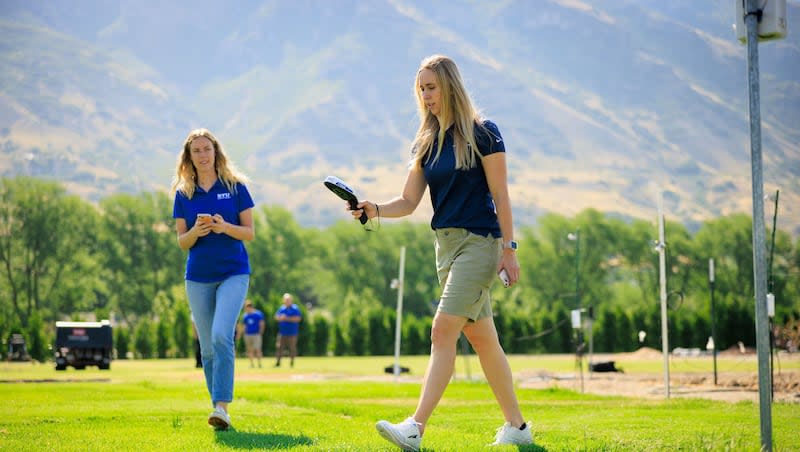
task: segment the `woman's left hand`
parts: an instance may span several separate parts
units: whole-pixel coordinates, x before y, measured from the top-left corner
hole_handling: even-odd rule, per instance
[[[221,233],[225,233],[228,227],[228,223],[226,223],[223,217],[219,214],[215,214],[212,218],[212,223],[211,227],[212,231],[219,234]]]

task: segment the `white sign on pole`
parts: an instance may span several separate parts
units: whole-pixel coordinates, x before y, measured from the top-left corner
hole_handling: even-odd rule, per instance
[[[581,327],[581,314],[579,309],[576,309],[571,311],[571,324],[573,329],[580,329]]]

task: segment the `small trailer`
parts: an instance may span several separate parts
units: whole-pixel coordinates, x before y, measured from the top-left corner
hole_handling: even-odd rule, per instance
[[[65,370],[68,366],[72,366],[77,370],[82,370],[88,365],[95,365],[104,370],[110,369],[113,350],[112,328],[108,319],[97,322],[72,322],[62,321],[56,322],[55,361],[57,370]]]

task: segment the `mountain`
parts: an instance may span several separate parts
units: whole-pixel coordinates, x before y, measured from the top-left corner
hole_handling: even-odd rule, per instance
[[[303,225],[322,225],[348,218],[340,201],[325,190],[321,180],[330,173],[347,181],[361,196],[383,201],[401,191],[417,120],[412,87],[419,61],[433,52],[453,56],[478,107],[499,125],[508,149],[510,188],[517,224],[532,224],[544,211],[571,215],[589,206],[624,218],[656,219],[657,193],[663,193],[665,216],[693,227],[704,220],[736,212],[752,213],[750,145],[746,47],[736,42],[732,1],[626,0],[611,2],[576,0],[474,2],[315,0],[284,2],[275,0],[231,2],[130,0],[61,2],[5,0],[0,7],[0,175],[26,175],[54,178],[90,201],[118,192],[167,190],[183,139],[191,128],[207,127],[216,133],[235,162],[251,176],[251,189],[258,204],[281,204],[292,210]],[[788,2],[788,37],[759,45],[764,193],[780,191],[779,228],[800,233],[800,2]],[[427,200],[412,218],[426,222],[431,214]],[[764,212],[770,217],[774,207],[767,202]]]

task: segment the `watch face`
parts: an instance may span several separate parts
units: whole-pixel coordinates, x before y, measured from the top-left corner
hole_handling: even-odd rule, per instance
[[[513,250],[517,250],[518,246],[517,242],[512,240],[513,241],[510,241],[505,244],[505,248],[508,248]]]

